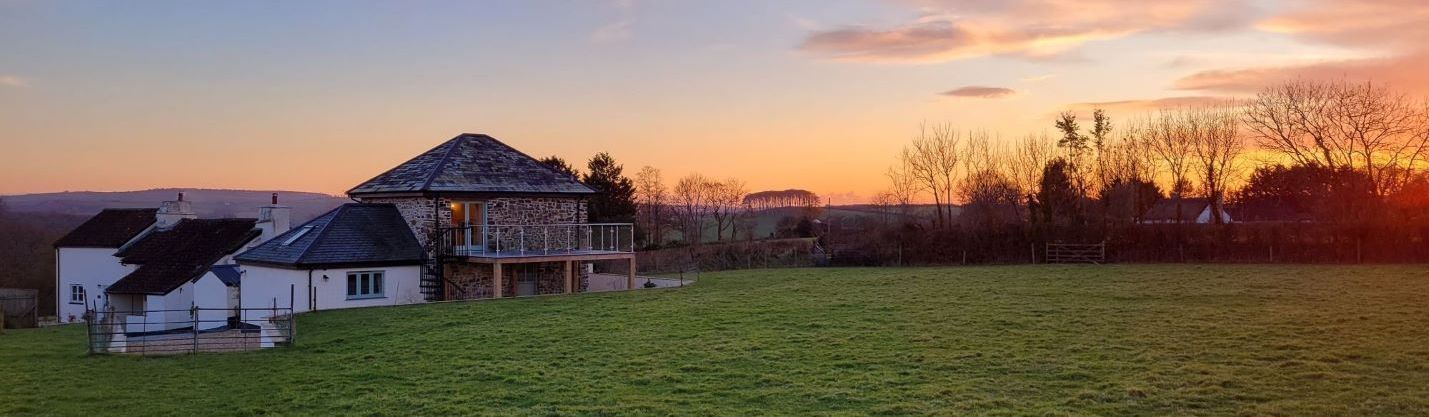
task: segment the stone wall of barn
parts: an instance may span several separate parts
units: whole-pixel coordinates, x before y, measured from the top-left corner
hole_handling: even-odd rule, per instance
[[[492,268],[491,264],[480,264],[454,260],[445,264],[444,270],[447,276],[447,296],[449,300],[492,298],[494,294]],[[503,294],[508,297],[516,295],[518,268],[535,268],[537,275],[536,294],[557,294],[564,293],[564,276],[562,272],[562,262],[547,262],[543,263],[517,264],[503,264]],[[582,263],[577,262],[573,264],[576,269],[575,292],[584,292],[588,290],[589,277]]]
[[[527,225],[582,224],[587,222],[587,204],[583,199],[546,197],[506,197],[472,201],[487,201],[487,223],[493,225]],[[386,203],[395,205],[413,231],[418,241],[427,251],[430,258],[435,259],[440,228],[451,226],[452,216],[451,205],[453,201],[469,201],[438,197],[376,197],[360,199],[365,203]],[[529,238],[528,247],[534,245],[536,237],[543,232],[550,232],[551,246],[562,246],[567,243],[559,229],[544,230],[536,228],[508,229],[524,233]],[[502,244],[513,248],[519,236],[503,230]]]

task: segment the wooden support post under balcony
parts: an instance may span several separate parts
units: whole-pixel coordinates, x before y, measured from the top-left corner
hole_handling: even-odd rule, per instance
[[[627,290],[631,290],[635,289],[636,265],[636,260],[634,256],[629,257],[629,267],[627,277]]]
[[[492,262],[493,280],[493,298],[501,298],[503,295],[504,285],[502,277],[502,264],[499,262]]]
[[[564,286],[564,291],[566,294],[570,294],[574,292],[574,270],[573,261],[567,261],[563,262]]]

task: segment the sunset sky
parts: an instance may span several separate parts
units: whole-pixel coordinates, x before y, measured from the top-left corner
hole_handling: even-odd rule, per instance
[[[688,172],[745,179],[753,189],[801,187],[850,202],[884,188],[883,171],[924,121],[997,132],[1003,139],[1049,130],[1055,112],[1103,103],[1116,119],[1162,105],[1182,105],[1244,94],[1286,77],[1375,79],[1416,94],[1429,93],[1429,2],[1421,0],[1185,1],[859,0],[837,1],[247,1],[117,2],[0,0],[0,194],[183,187],[303,190],[336,194],[461,132],[487,133],[537,157],[554,154],[582,162],[595,152],[610,151],[632,174],[645,164],[663,169],[669,183]]]

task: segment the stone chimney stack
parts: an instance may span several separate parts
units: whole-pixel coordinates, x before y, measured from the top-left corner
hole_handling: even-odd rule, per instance
[[[258,226],[262,232],[260,240],[265,241],[289,231],[291,227],[291,208],[287,206],[279,205],[277,192],[271,195],[270,204],[260,207],[259,216],[259,222]]]
[[[183,219],[194,219],[198,217],[193,211],[190,202],[185,200],[184,192],[179,192],[175,201],[166,201],[162,202],[156,215],[156,228],[159,230],[169,230],[179,223]]]

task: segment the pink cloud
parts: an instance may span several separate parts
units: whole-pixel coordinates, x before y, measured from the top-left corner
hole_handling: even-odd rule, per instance
[[[1265,31],[1284,34],[1306,41],[1364,50],[1384,55],[1378,58],[1317,62],[1303,65],[1230,68],[1198,72],[1177,80],[1174,85],[1178,89],[1232,93],[1248,93],[1288,79],[1320,79],[1375,80],[1409,92],[1429,93],[1429,47],[1423,43],[1429,36],[1429,2],[1421,0],[1368,0],[1350,1],[1328,0],[1302,0],[1297,6],[1258,22],[1255,27]]]
[[[1013,56],[1032,59],[1050,59],[1064,56],[1081,45],[1092,41],[1116,38],[1142,32],[1179,30],[1198,31],[1218,30],[1245,26],[1245,16],[1254,16],[1254,10],[1235,0],[1193,0],[1169,2],[1149,2],[1125,0],[1096,0],[1076,2],[1045,2],[1026,0],[994,1],[945,1],[926,0],[904,2],[919,9],[922,15],[911,22],[884,28],[854,25],[814,32],[808,35],[800,46],[801,50],[835,60],[871,62],[940,62],[983,56]]]
[[[955,97],[988,98],[999,98],[1011,95],[1016,92],[1012,89],[1000,87],[972,86],[966,86],[941,93],[941,95]]]
[[[1396,88],[1417,93],[1429,93],[1429,61],[1429,53],[1414,53],[1406,55],[1384,58],[1326,62],[1296,66],[1229,69],[1198,72],[1177,80],[1174,85],[1177,89],[1231,93],[1250,93],[1289,79],[1343,79],[1355,81],[1371,80],[1386,83]]]

